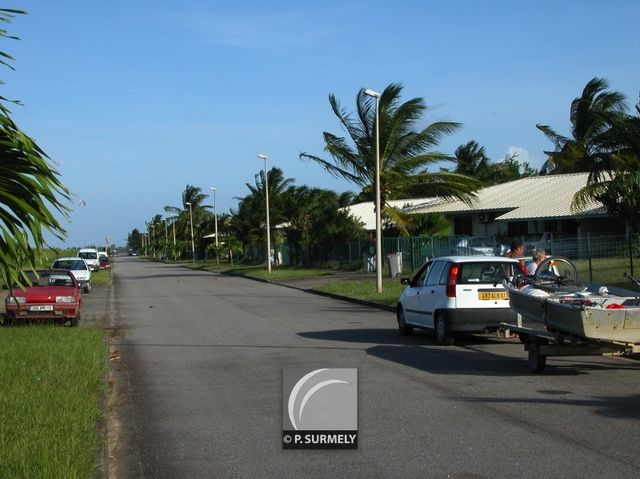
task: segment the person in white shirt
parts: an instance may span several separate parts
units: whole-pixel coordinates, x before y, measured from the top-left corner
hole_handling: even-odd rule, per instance
[[[535,248],[533,251],[533,257],[532,261],[527,262],[525,266],[527,271],[527,275],[533,275],[536,271],[538,266],[546,257],[546,253],[544,249],[540,248]]]

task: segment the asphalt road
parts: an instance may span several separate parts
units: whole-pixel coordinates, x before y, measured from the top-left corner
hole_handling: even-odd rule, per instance
[[[115,283],[116,311],[126,334],[120,348],[129,371],[144,475],[149,478],[246,477],[461,477],[468,478],[525,477],[640,478],[640,363],[629,359],[591,357],[549,359],[545,375],[529,375],[522,344],[478,336],[451,347],[437,346],[428,334],[418,333],[408,339],[398,335],[393,314],[284,287],[233,277],[227,277],[125,257],[118,258]],[[359,449],[354,451],[283,450],[281,446],[282,413],[281,408],[282,368],[359,368]]]

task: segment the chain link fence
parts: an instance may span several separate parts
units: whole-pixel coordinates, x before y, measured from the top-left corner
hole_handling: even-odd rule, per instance
[[[640,273],[640,235],[604,236],[588,235],[578,237],[566,236],[561,239],[545,239],[544,235],[530,236],[519,238],[525,243],[525,257],[530,257],[534,248],[543,248],[548,255],[564,256],[571,260],[576,266],[581,280],[591,282],[631,288],[633,284],[623,275],[627,273],[634,277],[636,272]],[[386,258],[391,256],[401,262],[403,277],[416,270],[430,258],[451,255],[503,255],[509,248],[510,240],[499,241],[493,238],[420,236],[418,237],[403,237],[383,238],[382,244],[385,272],[389,272],[389,262]],[[272,260],[275,265],[291,266],[304,265],[324,265],[353,270],[358,269],[371,271],[375,270],[375,240],[352,240],[342,244],[330,244],[313,246],[282,244],[274,245],[274,256]],[[255,247],[245,253],[245,260],[257,262],[265,262],[265,247]]]

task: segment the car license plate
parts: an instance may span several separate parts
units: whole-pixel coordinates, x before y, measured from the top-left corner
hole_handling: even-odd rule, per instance
[[[495,292],[478,292],[478,299],[481,300],[506,300],[508,299],[508,295],[506,291],[499,291]]]
[[[31,305],[33,306],[29,306],[29,311],[35,311],[33,312],[42,311],[53,311],[53,305]]]

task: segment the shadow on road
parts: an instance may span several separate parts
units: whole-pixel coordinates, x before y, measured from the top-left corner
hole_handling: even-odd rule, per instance
[[[544,404],[549,405],[586,407],[594,409],[597,414],[607,417],[631,419],[640,420],[640,410],[637,405],[640,404],[640,394],[626,396],[606,397],[598,397],[587,399],[572,399],[569,391],[559,391],[564,394],[562,399],[546,399],[538,397],[529,399],[517,398],[504,398],[486,397],[482,398],[472,397],[465,397],[457,398],[457,400],[468,402],[486,404],[528,404],[537,405]],[[557,392],[541,390],[540,393],[547,394],[555,394]]]
[[[318,340],[339,341],[355,343],[371,343],[375,345],[365,350],[370,355],[433,374],[452,375],[514,376],[530,375],[526,353],[522,349],[522,357],[515,357],[496,354],[476,347],[490,344],[501,345],[498,340],[481,336],[465,336],[456,339],[456,345],[448,347],[438,345],[430,334],[424,333],[406,337],[400,336],[396,329],[342,329],[297,333],[302,337]],[[577,358],[552,358],[552,362],[547,364],[544,375],[549,376],[570,376],[586,374],[590,371],[631,369],[640,371],[640,367],[624,363],[614,364],[596,363]],[[511,342],[504,347],[516,345]]]

